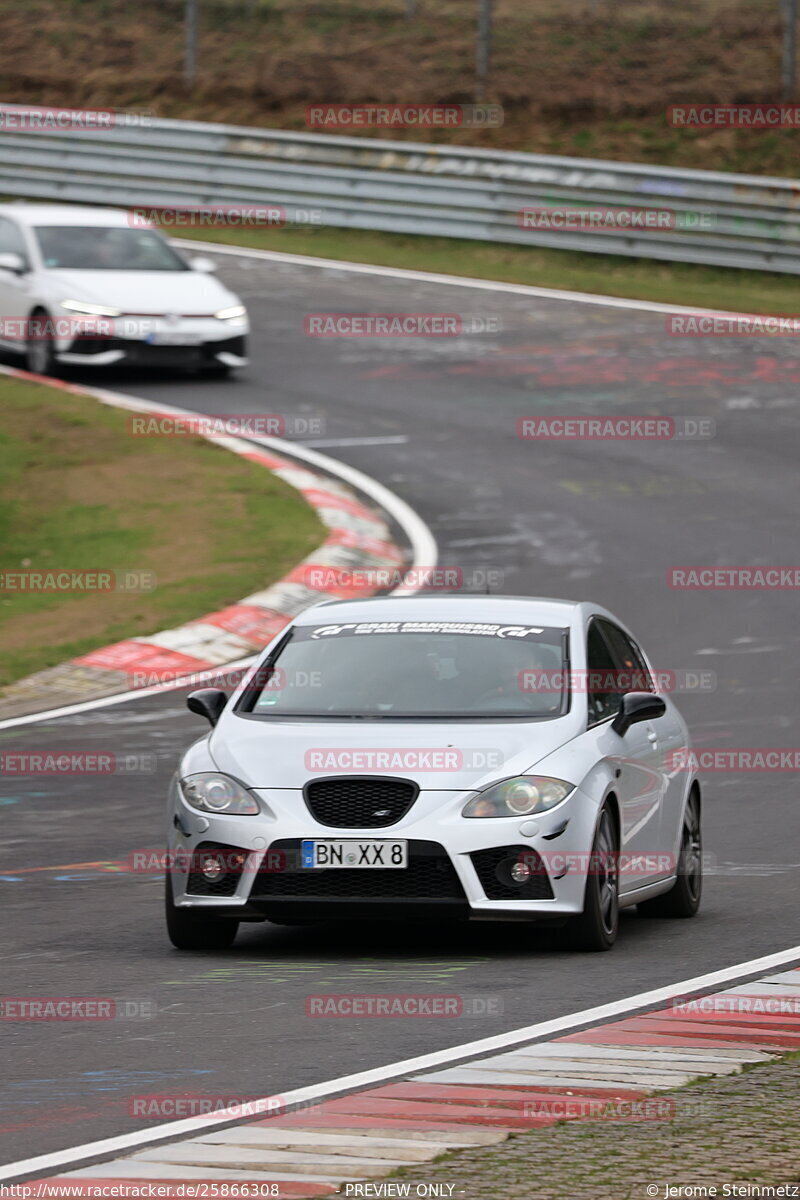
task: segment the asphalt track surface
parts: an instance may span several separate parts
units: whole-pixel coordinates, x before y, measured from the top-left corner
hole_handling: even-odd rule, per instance
[[[439,543],[441,564],[461,567],[478,590],[483,569],[505,593],[591,598],[617,612],[637,633],[660,669],[713,671],[716,688],[677,696],[697,746],[728,748],[795,746],[799,653],[796,593],[789,591],[677,591],[666,584],[673,565],[793,565],[798,562],[796,531],[800,361],[790,340],[668,337],[661,314],[224,256],[220,275],[247,299],[255,325],[251,367],[233,383],[120,373],[84,381],[208,413],[283,413],[325,417],[325,440],[381,438],[386,442],[319,447],[392,487],[426,519]],[[701,916],[690,922],[660,922],[625,913],[618,945],[611,954],[575,954],[527,926],[242,928],[233,951],[203,956],[172,951],[161,926],[162,879],[103,868],[137,849],[161,846],[165,789],[181,749],[205,730],[184,708],[182,693],[170,693],[0,733],[0,748],[26,751],[85,750],[157,754],[158,771],[146,776],[5,779],[1,796],[2,995],[99,996],[148,1003],[158,1016],[85,1023],[1,1023],[0,1163],[148,1126],[131,1108],[134,1097],[189,1093],[232,1098],[273,1094],[551,1018],[792,946],[797,942],[800,829],[796,775],[785,772],[706,775],[706,849],[712,862]],[[640,415],[712,417],[716,436],[697,442],[524,442],[515,435],[518,417]],[[499,322],[499,332],[442,339],[311,339],[303,331],[308,312],[452,312]],[[305,998],[316,993],[452,993],[491,1001],[492,1015],[446,1019],[326,1020],[305,1016]]]

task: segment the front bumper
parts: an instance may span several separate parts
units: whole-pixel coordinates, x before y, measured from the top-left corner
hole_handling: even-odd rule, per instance
[[[460,812],[472,793],[422,792],[408,814],[394,825],[377,828],[336,828],[318,823],[307,809],[300,791],[257,791],[275,817],[229,817],[198,813],[188,807],[174,788],[169,849],[176,853],[171,875],[174,899],[179,907],[208,910],[246,920],[272,919],[395,918],[427,917],[481,920],[562,920],[583,910],[586,875],[575,863],[591,851],[598,805],[578,789],[550,813],[531,818],[463,819]],[[338,838],[408,841],[410,866],[405,870],[321,870],[299,866],[299,843],[304,838]],[[229,871],[220,882],[209,886],[191,865],[214,846],[224,855],[243,851],[242,867]],[[509,864],[521,860],[527,861],[533,873],[521,885],[510,879]]]
[[[145,367],[242,367],[247,365],[247,338],[250,328],[247,322],[233,324],[208,317],[168,319],[164,318],[124,318],[114,319],[112,330],[107,333],[88,327],[83,331],[78,329],[72,337],[57,339],[53,351],[58,362],[71,365],[105,367],[120,364]]]

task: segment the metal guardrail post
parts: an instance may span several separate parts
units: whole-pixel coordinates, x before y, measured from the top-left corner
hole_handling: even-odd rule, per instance
[[[197,71],[198,17],[198,0],[186,0],[185,15],[185,50],[184,79],[187,90],[191,91],[195,86]]]
[[[476,63],[476,102],[482,102],[485,98],[489,72],[491,45],[493,0],[478,0],[479,6]]]

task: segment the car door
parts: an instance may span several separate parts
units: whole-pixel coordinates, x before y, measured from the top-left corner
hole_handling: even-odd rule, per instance
[[[610,719],[616,715],[624,692],[649,690],[640,679],[640,667],[627,636],[615,626],[602,618],[593,618],[587,632],[587,684],[589,720],[598,726],[598,750],[612,762],[617,770],[616,788],[621,814],[620,891],[624,893],[651,882],[663,874],[661,817],[666,781],[659,752],[657,722],[650,721],[633,724],[621,738],[611,727]]]
[[[688,731],[683,720],[668,694],[664,695],[640,648],[635,641],[626,634],[622,634],[631,646],[650,682],[648,689],[662,695],[666,708],[664,714],[653,723],[657,734],[657,746],[660,763],[665,779],[665,788],[661,810],[660,843],[665,869],[659,874],[668,875],[673,874],[675,869],[675,859],[682,823],[684,802],[687,790],[687,773],[681,766],[688,743]]]
[[[30,307],[30,286],[28,276],[0,269],[0,319],[7,321],[12,318],[22,318],[28,315]],[[26,264],[30,266],[30,255],[22,232],[15,222],[6,216],[0,215],[0,254],[14,253],[22,257]],[[9,341],[8,333],[14,333],[14,327],[10,325],[0,328],[0,339]]]

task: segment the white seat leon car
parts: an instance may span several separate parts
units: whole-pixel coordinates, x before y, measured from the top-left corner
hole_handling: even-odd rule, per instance
[[[106,367],[124,363],[132,366],[175,367],[223,373],[246,364],[246,340],[249,328],[245,305],[214,276],[214,262],[205,258],[186,259],[161,233],[137,214],[115,209],[18,203],[0,205],[0,346],[26,356],[28,369],[38,374],[53,374],[61,363],[84,367]]]
[[[187,750],[170,789],[166,903],[168,933],[177,948],[216,948],[232,944],[239,923],[266,920],[290,925],[334,918],[520,920],[557,923],[576,946],[606,950],[616,941],[620,908],[635,905],[646,915],[691,917],[701,902],[700,786],[693,771],[686,726],[633,636],[613,615],[593,603],[455,594],[324,602],[301,613],[275,638],[232,696],[212,688],[193,693],[188,708],[208,718],[213,730]]]

